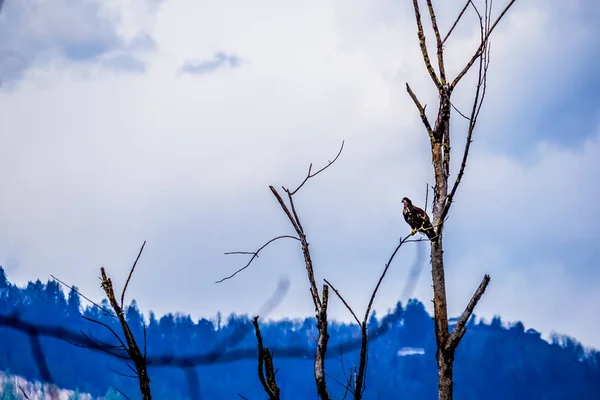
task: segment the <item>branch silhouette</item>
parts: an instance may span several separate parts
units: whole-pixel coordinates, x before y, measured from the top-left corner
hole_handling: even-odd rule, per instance
[[[259,353],[257,347],[233,349],[254,329],[251,321],[246,321],[227,337],[220,340],[209,350],[202,353],[187,355],[161,354],[146,354],[145,345],[143,352],[149,370],[158,367],[167,367],[180,368],[185,375],[190,399],[200,399],[200,381],[194,368],[198,366],[230,363],[242,360],[257,359]],[[21,317],[19,311],[15,309],[12,313],[0,315],[0,326],[14,329],[31,337],[32,343],[39,343],[39,337],[50,337],[60,339],[74,346],[82,347],[95,352],[101,352],[122,361],[130,360],[125,349],[124,339],[113,329],[104,322],[84,316],[81,317],[90,323],[104,326],[113,338],[113,342],[106,342],[80,330],[75,330],[58,325],[32,323]],[[317,346],[285,346],[270,348],[270,352],[284,359],[308,359],[313,357]],[[286,295],[290,284],[286,276],[281,276],[274,292],[260,308],[258,314],[264,317],[268,316],[274,308],[278,306]],[[393,325],[397,323],[403,314],[399,312],[384,317],[377,329],[369,333],[369,341],[372,343],[385,335]],[[41,376],[51,385],[55,384],[45,357],[41,344],[31,347]],[[338,344],[335,349],[331,349],[324,355],[325,359],[342,356],[344,352],[351,352],[362,347],[362,338],[349,340]],[[403,295],[408,297],[414,288],[414,283],[418,278],[418,274],[424,261],[422,255],[415,259],[408,278],[404,286]],[[117,317],[79,292],[74,292],[102,311],[103,315]],[[53,276],[56,280],[66,286],[71,287]],[[123,396],[127,397],[121,390],[117,389]],[[390,260],[385,270],[389,267]]]

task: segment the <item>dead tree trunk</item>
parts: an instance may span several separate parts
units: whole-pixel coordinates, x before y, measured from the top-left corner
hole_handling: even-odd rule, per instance
[[[466,4],[444,38],[440,35],[432,0],[426,0],[433,30],[435,35],[438,64],[437,73],[430,60],[422,24],[418,0],[413,0],[419,45],[426,68],[439,94],[439,105],[435,123],[432,128],[423,106],[407,83],[407,91],[417,108],[430,139],[430,147],[435,179],[433,206],[433,225],[437,236],[431,241],[431,258],[435,328],[437,347],[438,382],[439,400],[451,400],[453,396],[453,364],[455,351],[466,329],[466,324],[490,280],[489,275],[485,275],[480,285],[451,333],[449,329],[444,269],[443,244],[443,228],[449,210],[465,170],[473,132],[485,96],[487,73],[489,62],[489,37],[495,27],[516,0],[511,0],[494,22],[491,24],[491,1],[485,0],[485,11],[483,15],[470,0]],[[468,120],[467,139],[460,168],[451,189],[449,188],[450,168],[450,118],[453,105],[451,101],[452,93],[458,83],[477,61],[480,66],[473,104],[468,116],[457,110],[460,115]],[[481,40],[475,53],[453,81],[447,81],[444,60],[444,44],[470,5],[479,17]]]
[[[273,242],[283,238],[295,239],[300,242],[308,278],[311,296],[315,309],[316,324],[319,335],[315,340],[317,344],[314,359],[314,374],[318,397],[322,400],[330,400],[331,396],[328,392],[325,369],[325,361],[328,341],[330,336],[328,332],[328,317],[327,313],[329,298],[329,286],[324,284],[320,295],[315,278],[312,259],[306,234],[297,212],[293,197],[309,180],[328,168],[337,160],[343,149],[344,142],[335,158],[324,167],[313,173],[312,164],[310,164],[307,175],[300,185],[293,190],[282,187],[288,199],[288,205],[284,200],[274,186],[268,186],[287,217],[297,236],[285,235],[279,236],[270,240],[255,252],[237,252],[225,254],[253,254],[251,260],[244,266],[231,275],[218,281],[217,283],[230,279],[248,267],[253,260],[257,257],[259,252]]]

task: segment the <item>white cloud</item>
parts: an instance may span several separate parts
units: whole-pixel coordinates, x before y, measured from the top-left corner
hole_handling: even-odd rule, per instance
[[[106,61],[110,67],[132,71],[131,62],[124,64],[110,60],[128,58],[141,63],[146,51],[153,47],[149,36],[152,26],[152,17],[157,8],[154,0],[91,1],[55,0],[6,0],[0,12],[0,35],[3,39],[0,45],[0,83],[13,88],[28,69],[38,66],[45,66],[53,61],[62,60],[73,62]]]
[[[410,5],[379,1],[277,3],[264,0],[251,4],[231,0],[208,6],[184,0],[165,2],[150,22],[132,1],[125,6],[109,3],[123,15],[119,37],[133,37],[151,23],[158,50],[150,56],[145,75],[122,75],[100,67],[63,61],[32,69],[15,92],[0,94],[0,180],[4,186],[0,202],[0,264],[13,263],[8,277],[19,282],[56,275],[98,299],[102,295],[96,278],[103,263],[115,282],[123,282],[142,240],[149,240],[129,292],[143,308],[163,312],[182,310],[197,316],[231,311],[256,312],[283,273],[291,279],[289,295],[273,315],[312,314],[301,253],[294,242],[279,242],[236,279],[216,286],[213,282],[246,263],[244,256],[223,256],[225,251],[254,249],[273,236],[290,233],[285,216],[268,190],[268,184],[292,186],[303,179],[310,161],[317,167],[333,157],[345,138],[345,151],[333,168],[309,183],[296,198],[309,237],[319,278],[328,277],[357,309],[362,309],[398,237],[408,231],[400,215],[400,199],[405,195],[422,204],[425,182],[432,183],[428,140],[403,85],[407,80],[432,110],[436,94],[419,58]],[[584,217],[574,216],[583,228],[567,231],[570,220],[556,213],[568,203],[585,204],[598,190],[595,140],[580,154],[542,145],[536,165],[525,165],[480,145],[480,138],[505,135],[487,119],[478,129],[473,154],[448,232],[448,277],[451,311],[460,311],[485,272],[492,274],[492,284],[478,314],[498,313],[510,319],[523,319],[526,325],[563,331],[600,346],[586,331],[600,320],[575,316],[571,309],[584,309],[582,298],[595,295],[590,278],[580,273],[589,265],[568,266],[540,254],[546,240],[571,234],[580,239],[594,232]],[[487,116],[500,106],[504,115],[543,94],[515,84],[510,91],[501,91],[515,76],[503,73],[519,54],[521,64],[537,62],[528,49],[545,42],[545,34],[533,35],[526,42],[509,35],[509,30],[524,26],[521,19],[548,12],[541,1],[524,1],[498,30]],[[191,58],[209,58],[217,51],[242,55],[250,64],[200,78],[177,74],[178,67]],[[376,307],[385,310],[396,302],[415,252],[414,246],[401,253],[383,287]],[[473,31],[461,28],[448,62],[455,66],[470,56]],[[431,277],[425,268],[415,294],[429,307]],[[518,217],[531,219],[528,229],[514,228]],[[521,201],[527,206],[513,215],[505,209]],[[344,308],[333,302],[333,315],[346,318]],[[535,292],[523,290],[535,277]],[[511,39],[510,53],[500,44]],[[558,309],[554,313],[544,311],[554,304]],[[527,262],[514,263],[525,253]],[[581,276],[568,275],[575,267]],[[515,95],[522,101],[510,106]],[[542,24],[543,33],[553,28]]]

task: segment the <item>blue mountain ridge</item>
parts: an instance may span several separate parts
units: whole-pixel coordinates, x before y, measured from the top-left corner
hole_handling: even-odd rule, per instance
[[[572,338],[555,334],[548,343],[534,329],[525,330],[521,321],[507,326],[497,316],[488,324],[473,317],[469,322],[467,331],[457,350],[455,360],[455,398],[459,400],[482,399],[544,399],[600,399],[600,352],[586,348]],[[239,394],[249,399],[267,398],[257,377],[256,340],[249,316],[233,314],[226,318],[201,319],[195,323],[188,315],[170,313],[159,318],[152,314],[145,322],[134,299],[126,310],[127,321],[142,348],[144,340],[143,322],[147,325],[146,341],[153,399],[189,399],[191,394],[199,394],[202,399],[240,399]],[[365,399],[437,399],[437,376],[432,318],[418,300],[409,300],[405,306],[400,303],[381,319],[373,315],[369,322],[369,332],[376,337],[370,341]],[[116,340],[106,327],[85,320],[82,316],[105,323],[120,334],[118,321],[95,306],[82,307],[79,296],[72,290],[65,296],[57,281],[31,282],[23,289],[11,284],[0,266],[0,316],[12,315],[37,326],[58,327],[114,345]],[[58,387],[103,396],[108,400],[125,399],[117,391],[123,392],[131,399],[140,399],[137,381],[123,360],[105,353],[80,347],[56,337],[42,336],[40,343],[50,378]],[[264,345],[272,350],[282,399],[317,399],[312,366],[316,333],[314,317],[305,319],[260,322]],[[333,398],[341,399],[358,361],[359,328],[355,325],[330,321],[329,357],[326,362],[328,385]],[[6,325],[0,327],[0,369],[30,380],[42,380],[41,370],[32,350],[32,341],[25,333]],[[202,363],[182,367],[185,361]],[[100,306],[110,310],[105,300]]]

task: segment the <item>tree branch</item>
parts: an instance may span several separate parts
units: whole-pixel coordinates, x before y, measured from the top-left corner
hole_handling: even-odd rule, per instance
[[[331,288],[352,315],[359,326],[362,324],[355,313],[346,301],[341,295],[337,289],[326,279],[324,279],[324,282],[331,287]]]
[[[112,281],[107,276],[104,268],[102,266],[101,273],[102,287],[107,297],[110,304],[118,318],[124,335],[126,340],[127,346],[126,350],[131,360],[134,364],[139,378],[139,385],[143,400],[151,400],[150,381],[147,371],[147,362],[139,348],[127,322],[122,308],[117,301],[114,292]],[[131,270],[130,275],[131,276],[135,263]]]
[[[406,89],[411,98],[415,104],[418,110],[423,123],[429,135],[431,140],[434,140],[434,137],[433,130],[427,118],[425,111],[425,107],[423,107],[418,99],[410,87],[408,83],[406,83]]]
[[[258,345],[258,375],[261,383],[270,400],[279,400],[280,396],[280,390],[277,385],[275,379],[275,372],[273,366],[271,354],[268,349],[263,347],[263,342],[258,321],[259,316],[255,316],[253,319],[253,323]],[[267,377],[265,380],[265,372],[263,368],[263,363],[265,367]]]
[[[254,259],[259,257],[259,253],[270,244],[275,241],[280,239],[287,238],[298,240],[301,240],[297,237],[289,235],[282,235],[272,239],[267,242],[256,251],[254,252],[227,252],[223,254],[228,255],[240,254],[245,255],[252,255],[251,259],[248,262],[245,266],[237,270],[232,274],[217,281],[214,283],[220,283],[226,280],[230,279],[250,266]]]
[[[430,16],[433,30],[436,38],[437,55],[438,61],[438,65],[440,76],[440,81],[442,88],[446,83],[446,77],[444,64],[443,51],[443,42],[441,38],[433,6],[431,0],[426,0],[429,11]]]
[[[72,290],[79,296],[88,301],[88,302],[96,307],[102,311],[106,316],[115,317],[117,317],[110,312],[110,311],[104,308],[84,295],[73,287],[65,283],[61,280],[51,274],[50,276],[64,286]]]
[[[95,323],[107,329],[117,340],[120,344],[119,346],[114,346],[108,345],[109,347],[118,348],[122,348],[123,350],[127,350],[127,346],[125,344],[116,332],[109,326],[105,323],[85,316],[82,316],[83,319],[93,323]]]
[[[478,302],[484,293],[490,281],[490,276],[486,274],[458,321],[451,333],[445,346],[446,351],[451,351],[455,350],[466,331],[466,324],[471,316]]]
[[[486,75],[489,58],[489,38],[494,29],[516,0],[511,0],[494,23],[490,25],[491,17],[491,0],[485,0],[486,8],[486,21],[483,25],[481,15],[471,0],[466,3],[473,6],[480,19],[480,28],[481,36],[479,46],[474,55],[454,79],[450,85],[434,80],[439,92],[439,107],[433,130],[425,116],[424,110],[407,84],[407,90],[419,110],[421,117],[430,137],[431,153],[435,182],[433,208],[433,225],[439,227],[435,231],[438,239],[431,242],[431,270],[433,287],[434,325],[437,349],[436,355],[438,371],[438,400],[453,400],[453,371],[454,351],[464,331],[465,320],[461,320],[453,332],[449,333],[443,245],[443,229],[450,206],[464,172],[474,128],[483,101],[486,84]],[[466,74],[478,58],[480,63],[479,78],[474,99],[463,158],[456,180],[451,190],[449,186],[451,151],[450,121],[452,107],[451,94],[458,83]],[[419,42],[428,72],[433,79],[435,75],[428,57],[419,11],[418,0],[413,0],[414,9],[417,23]],[[438,53],[443,53],[443,43],[454,29],[466,11],[467,6],[464,7],[444,39],[440,38],[431,0],[427,0],[438,49]],[[474,300],[463,317],[468,318],[477,301]],[[478,299],[485,288],[485,284],[481,290]]]
[[[314,368],[317,390],[319,397],[323,400],[331,400],[327,387],[325,377],[325,356],[327,349],[327,344],[329,340],[327,314],[329,286],[323,284],[322,297],[322,305],[317,314],[317,326],[319,333],[319,337],[317,341],[317,351],[315,352],[314,363]]]
[[[321,307],[321,301],[319,297],[318,291],[314,277],[314,272],[310,252],[308,248],[309,244],[308,243],[302,227],[295,221],[299,219],[297,213],[294,218],[285,203],[277,191],[273,186],[269,186],[270,189],[294,227],[300,239],[302,249],[310,285],[310,291],[317,313]]]
[[[496,20],[487,31],[485,36],[474,55],[463,69],[456,77],[452,83],[451,88],[453,89],[469,70],[478,58],[482,53],[484,47],[488,41],[491,34],[499,22],[504,16],[515,2],[517,0],[511,0],[507,6],[504,9]]]
[[[125,293],[134,271],[138,261],[143,251],[146,241],[144,241],[142,245],[134,263],[131,269],[130,270],[129,274],[123,289],[121,296],[121,301],[120,305],[122,309],[123,308]]]
[[[327,315],[328,285],[323,285],[322,300],[321,300],[314,276],[312,260],[306,235],[295,206],[293,197],[304,185],[309,179],[314,177],[332,165],[339,157],[343,149],[344,141],[342,144],[335,158],[324,167],[312,174],[312,163],[309,167],[307,175],[301,183],[296,189],[292,190],[282,187],[288,197],[289,207],[272,184],[269,188],[295,230],[297,235],[296,239],[300,241],[303,254],[310,287],[311,296],[315,307],[317,326],[319,333],[318,343],[314,358],[315,362],[314,364],[315,380],[319,397],[323,400],[330,400],[330,396],[327,390],[325,376],[324,363],[326,356],[327,344],[329,337],[327,330]]]
[[[25,399],[30,400],[30,399],[26,393],[22,386],[19,386],[19,388],[21,391]],[[1,8],[2,3],[0,0],[0,10]]]
[[[487,73],[489,65],[489,43],[486,42],[483,52],[479,58],[479,64],[477,85],[470,116],[465,146],[461,163],[456,179],[447,197],[441,216],[442,221],[446,218],[460,184],[465,171],[470,148],[472,141],[472,137],[479,113],[483,104],[485,97],[487,85]],[[485,30],[489,23],[491,16],[486,4],[485,22],[475,7],[479,18],[481,39],[483,42],[485,35]]]
[[[306,177],[305,178],[302,182],[295,190],[291,191],[290,195],[294,195],[309,179],[314,177],[332,165],[338,158],[341,154],[343,150],[345,140],[344,142],[343,140],[340,148],[339,151],[333,160],[328,162],[328,164],[316,172],[312,174],[311,175],[312,166],[312,162],[309,166],[308,172]]]
[[[459,22],[465,12],[472,1],[468,0],[450,29],[442,41],[442,43],[445,43],[447,39],[448,39],[455,28]]]
[[[123,391],[118,388],[115,388],[116,391],[127,400],[131,400]]]
[[[418,0],[413,0],[415,15],[418,31],[417,32],[421,51],[424,62],[428,72],[438,91],[442,91],[442,85],[435,72],[432,66],[427,49],[426,42],[419,9]]]
[[[412,235],[408,234],[406,237],[402,238],[390,257],[372,293],[362,322],[358,318],[352,309],[337,290],[325,279],[324,281],[329,285],[353,316],[361,330],[361,344],[359,366],[355,381],[355,387],[353,392],[355,400],[361,400],[364,392],[364,385],[366,373],[366,363],[368,351],[368,339],[367,324],[374,300],[384,278],[394,258],[402,245],[407,242]]]

